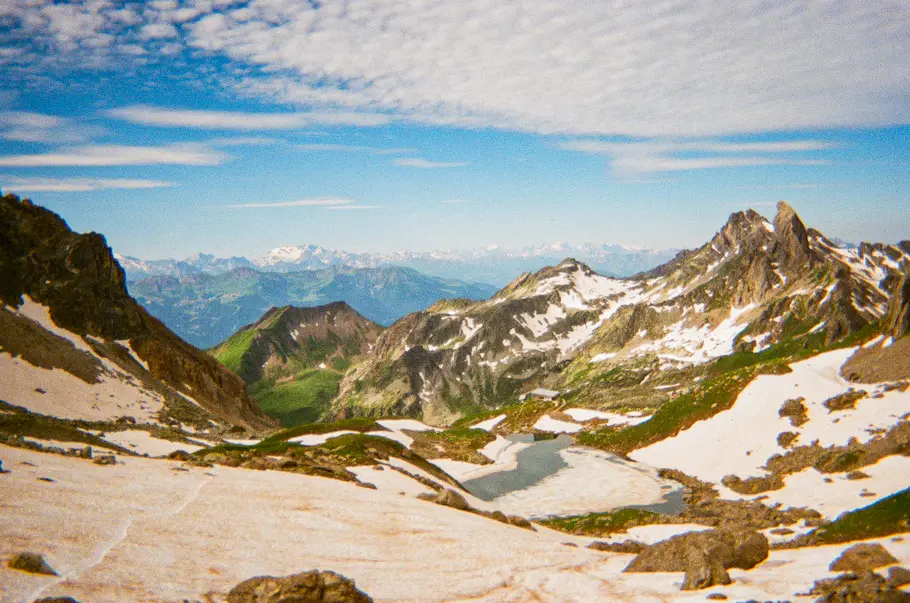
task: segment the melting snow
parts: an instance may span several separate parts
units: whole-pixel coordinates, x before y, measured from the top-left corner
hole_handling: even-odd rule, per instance
[[[314,446],[323,444],[330,439],[344,435],[358,433],[358,432],[347,430],[342,430],[321,434],[310,434],[298,436],[287,440],[289,442],[295,443],[306,446]]]
[[[613,358],[618,354],[614,353],[599,353],[593,357],[590,361],[590,363],[598,363]]]
[[[533,429],[554,433],[575,433],[582,430],[582,426],[577,424],[551,418],[549,415],[545,414],[539,418],[537,422],[534,424]]]
[[[205,448],[198,445],[161,439],[153,436],[148,432],[141,430],[127,430],[123,431],[112,431],[106,432],[103,439],[107,441],[142,455],[147,454],[154,457],[165,456],[175,451],[180,450],[192,453]]]
[[[497,416],[477,423],[471,426],[472,428],[486,431],[490,431],[494,428],[502,421],[506,418],[506,414],[502,414]]]

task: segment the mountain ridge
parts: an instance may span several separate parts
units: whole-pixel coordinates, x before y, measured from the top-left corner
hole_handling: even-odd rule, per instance
[[[316,306],[338,301],[345,301],[367,318],[379,324],[387,325],[408,313],[424,309],[440,299],[451,297],[487,298],[493,291],[492,287],[424,275],[412,269],[399,267],[355,268],[337,266],[321,270],[282,273],[262,272],[246,267],[215,275],[196,273],[180,277],[165,275],[129,283],[130,292],[152,313],[189,341],[203,348],[213,347],[241,328],[258,320],[267,309],[276,306]]]
[[[494,246],[461,250],[442,250],[419,252],[403,250],[391,252],[354,252],[330,249],[311,244],[277,246],[257,258],[236,257],[218,258],[210,254],[195,254],[184,259],[145,260],[128,256],[116,256],[126,271],[130,281],[161,275],[183,276],[197,273],[218,274],[242,267],[268,272],[285,272],[320,269],[341,266],[356,268],[375,268],[385,266],[398,266],[414,269],[432,276],[482,283],[491,282],[500,286],[512,280],[516,274],[537,270],[568,256],[576,256],[595,266],[602,272],[622,276],[629,276],[670,259],[677,250],[651,249],[609,244],[596,245],[588,243],[580,245],[560,243],[513,249]]]
[[[607,389],[590,384],[617,370],[637,384],[661,372],[690,371],[733,352],[757,353],[785,341],[829,343],[879,324],[886,312],[893,283],[910,270],[910,244],[889,245],[864,243],[856,247],[839,247],[816,230],[806,228],[792,207],[782,201],[772,221],[751,210],[733,213],[720,230],[701,248],[681,252],[668,263],[625,280],[602,276],[572,258],[532,274],[523,274],[488,300],[472,304],[440,302],[424,312],[412,314],[383,333],[376,345],[376,356],[344,378],[336,408],[339,415],[402,412],[444,424],[468,410],[497,406],[522,390],[538,385],[602,396]],[[645,400],[659,401],[652,392]]]
[[[242,381],[207,355],[181,340],[128,295],[124,276],[103,236],[95,233],[75,234],[59,216],[14,195],[0,197],[0,282],[0,300],[8,318],[31,330],[60,331],[55,337],[72,340],[77,350],[94,357],[98,366],[110,367],[108,376],[141,382],[149,381],[167,397],[188,400],[220,419],[251,428],[265,428],[272,424],[248,398]],[[46,319],[40,317],[42,311],[47,313]]]

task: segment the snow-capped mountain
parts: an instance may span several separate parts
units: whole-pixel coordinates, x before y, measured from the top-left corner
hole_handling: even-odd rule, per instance
[[[267,272],[288,272],[336,267],[369,268],[391,265],[411,268],[428,275],[503,286],[522,273],[536,271],[559,262],[566,257],[574,257],[601,273],[617,276],[629,276],[649,269],[671,259],[678,250],[657,250],[618,245],[606,245],[556,243],[516,249],[507,249],[495,246],[463,250],[442,250],[423,252],[405,250],[383,253],[360,253],[329,249],[311,244],[279,246],[257,258],[250,259],[242,257],[218,258],[209,254],[197,254],[184,259],[146,260],[125,256],[116,256],[131,281],[154,276],[184,276],[197,273],[220,274],[241,266]]]

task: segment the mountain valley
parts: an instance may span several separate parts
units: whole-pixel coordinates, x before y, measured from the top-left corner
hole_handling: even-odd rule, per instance
[[[267,588],[305,588],[318,601],[907,601],[910,558],[910,368],[907,364],[910,243],[842,246],[807,226],[785,202],[771,221],[751,210],[735,213],[709,242],[629,279],[604,276],[572,257],[515,279],[499,291],[472,299],[415,299],[416,310],[384,328],[341,300],[313,299],[318,305],[271,304],[204,352],[183,341],[129,296],[159,280],[158,307],[178,304],[166,289],[201,282],[214,300],[217,278],[248,278],[266,306],[264,274],[239,266],[220,275],[161,276],[130,284],[101,235],[73,233],[58,215],[9,194],[0,201],[0,402],[0,485],[5,495],[0,527],[0,600],[265,601]],[[294,577],[248,584],[254,576]]]

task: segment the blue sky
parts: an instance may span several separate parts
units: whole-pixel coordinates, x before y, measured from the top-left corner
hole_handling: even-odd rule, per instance
[[[355,251],[520,246],[558,241],[627,244],[658,248],[697,246],[713,234],[731,212],[751,206],[769,217],[777,200],[787,199],[811,226],[846,240],[894,241],[910,237],[910,7],[906,2],[661,2],[619,3],[590,0],[549,3],[471,0],[461,2],[364,0],[310,2],[201,0],[128,3],[99,0],[66,3],[14,0],[0,5],[0,188],[29,197],[61,214],[75,230],[102,232],[117,252],[149,258],[181,257],[197,251],[254,256],[280,244],[309,243]]]

